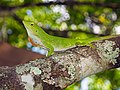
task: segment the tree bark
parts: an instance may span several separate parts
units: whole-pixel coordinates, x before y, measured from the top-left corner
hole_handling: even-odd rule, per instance
[[[92,74],[94,74],[106,70],[119,67],[120,65],[120,36],[116,36],[108,39],[101,40],[91,43],[91,45],[89,46],[78,46],[65,51],[58,52],[53,55],[52,56],[34,60],[35,61],[31,61],[25,64],[15,66],[11,67],[5,66],[0,67],[0,90],[59,90],[65,88],[71,84],[80,80]]]

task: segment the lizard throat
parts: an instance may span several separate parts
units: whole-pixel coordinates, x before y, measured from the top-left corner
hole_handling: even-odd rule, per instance
[[[34,43],[32,39],[29,37],[28,36],[29,43],[30,41],[32,45],[36,47],[40,45],[35,43]]]

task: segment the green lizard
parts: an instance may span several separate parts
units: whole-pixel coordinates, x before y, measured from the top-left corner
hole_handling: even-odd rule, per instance
[[[100,40],[105,38],[93,38],[84,40],[80,39],[65,38],[61,37],[53,36],[48,34],[41,28],[36,24],[32,22],[24,21],[23,22],[23,23],[26,29],[28,34],[29,40],[33,45],[33,46],[37,46],[42,47],[48,49],[47,57],[48,56],[49,56],[53,54],[55,50],[56,51],[62,51],[66,50],[70,48],[72,48],[78,45],[79,47],[79,45],[82,46],[87,45],[92,42],[96,40]]]

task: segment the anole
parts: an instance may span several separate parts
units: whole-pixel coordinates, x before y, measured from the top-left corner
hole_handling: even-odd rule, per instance
[[[53,54],[55,50],[56,51],[63,51],[74,47],[78,45],[79,47],[79,45],[82,46],[87,45],[92,42],[96,40],[100,40],[105,38],[98,38],[94,39],[96,38],[86,40],[78,39],[66,38],[54,36],[48,34],[41,28],[36,24],[33,22],[23,21],[23,23],[26,29],[28,34],[29,40],[34,46],[37,46],[42,47],[48,49],[47,57],[48,56],[49,56]]]

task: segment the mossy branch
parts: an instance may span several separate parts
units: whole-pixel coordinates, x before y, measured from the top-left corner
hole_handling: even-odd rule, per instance
[[[76,82],[87,76],[106,70],[113,68],[119,67],[120,65],[120,36],[115,36],[117,37],[112,37],[108,39],[103,40],[94,42],[92,43],[92,47],[90,46],[79,46],[62,52],[58,52],[53,55],[49,57],[44,58],[35,60],[22,65],[18,65],[13,67],[9,67],[5,66],[4,67],[0,67],[0,90],[56,90],[54,89],[59,90],[64,88],[75,82]]]

